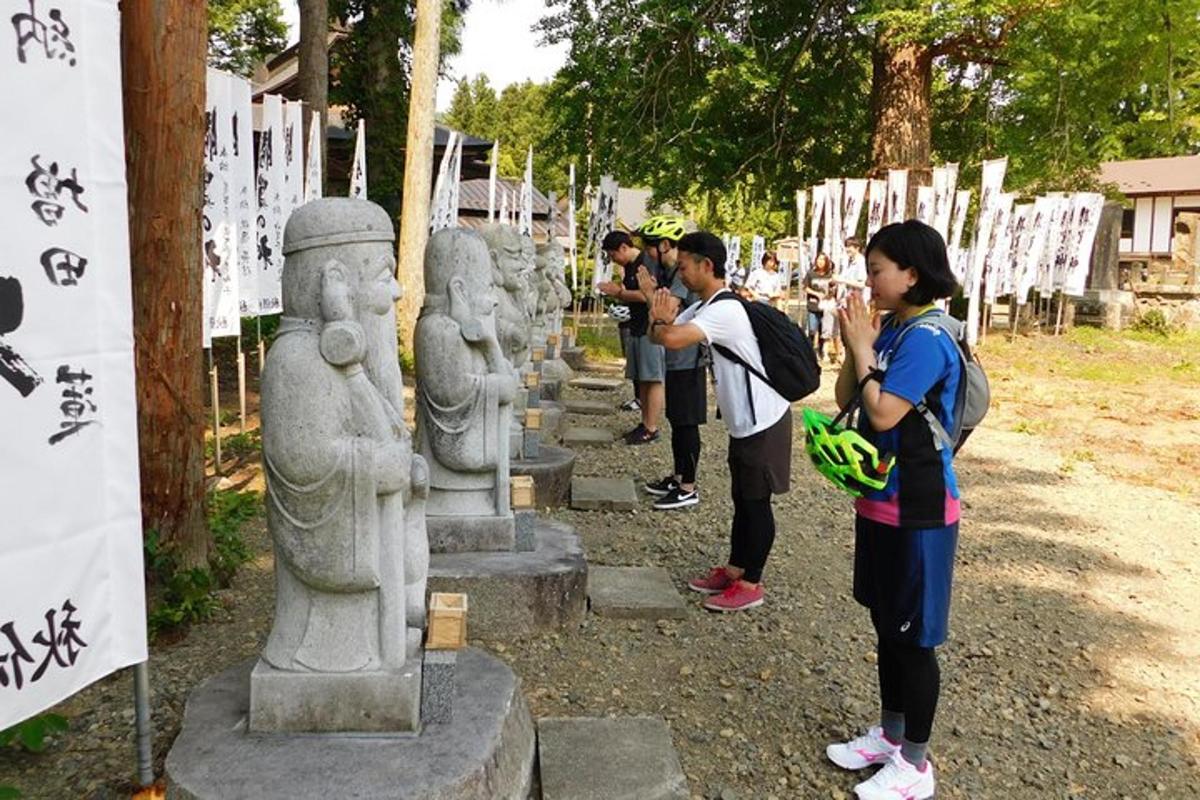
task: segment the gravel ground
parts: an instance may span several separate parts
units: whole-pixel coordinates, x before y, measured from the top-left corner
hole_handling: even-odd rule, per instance
[[[1200,506],[1195,497],[1121,480],[1082,461],[1065,466],[1059,442],[997,426],[976,433],[958,461],[965,502],[950,640],[941,650],[943,692],[932,747],[941,798],[1200,798],[1200,680],[1193,666],[1200,657]],[[694,603],[686,619],[660,623],[590,618],[581,629],[504,642],[476,642],[505,658],[521,676],[534,716],[660,714],[667,719],[695,798],[847,798],[857,779],[824,762],[825,743],[850,735],[875,718],[874,642],[867,615],[850,597],[852,510],[848,501],[818,478],[795,447],[792,491],[775,502],[779,533],[766,577],[767,604],[743,615],[712,615]],[[683,511],[626,513],[554,512],[581,532],[591,564],[662,566],[686,595],[685,579],[724,559],[730,512],[723,426],[715,420],[704,428],[700,506]],[[131,679],[122,673],[90,687],[60,707],[73,726],[41,755],[0,752],[0,782],[19,785],[29,797],[118,797],[133,769]],[[259,651],[269,625],[274,590],[267,539],[260,521],[249,532],[259,556],[223,595],[224,611],[177,643],[154,646],[152,664],[158,769],[178,727],[187,692],[204,678]],[[624,445],[580,451],[576,474],[658,478],[670,468],[666,441],[630,452]],[[634,416],[615,412],[607,418],[579,417],[571,423],[628,429]],[[831,372],[815,405],[831,407]],[[586,395],[618,403],[626,392]]]

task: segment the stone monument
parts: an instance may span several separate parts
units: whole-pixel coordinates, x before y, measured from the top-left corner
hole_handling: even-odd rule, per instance
[[[533,782],[534,730],[515,675],[501,661],[471,648],[439,654],[441,668],[428,671],[448,679],[427,691],[441,703],[422,714],[423,633],[429,560],[425,511],[431,480],[425,459],[414,452],[404,421],[394,311],[399,295],[391,220],[379,206],[353,198],[329,198],[308,203],[290,215],[284,235],[283,318],[266,360],[262,383],[263,458],[268,526],[274,545],[277,596],[274,624],[260,658],[230,667],[202,684],[189,696],[181,731],[166,759],[167,795],[172,798],[402,797],[423,800],[491,797],[525,800]]]
[[[494,327],[501,322],[493,310],[503,311],[505,294],[516,304],[521,295],[491,284],[492,267],[500,260],[499,274],[518,261],[520,241],[507,230],[491,230],[491,243],[509,241],[516,248],[499,254],[478,232],[450,227],[433,233],[427,246],[424,267],[426,298],[415,329],[417,380],[417,427],[420,452],[428,459],[431,487],[428,503],[432,583],[437,591],[466,592],[472,599],[472,631],[504,635],[580,622],[585,611],[586,565],[576,534],[568,527],[534,519],[532,509],[515,516],[510,504],[510,474],[527,474],[517,467],[554,465],[566,473],[564,490],[568,490],[575,454],[562,448],[540,447],[534,459],[510,459],[508,418],[512,401],[519,393],[515,369],[504,359],[504,340]],[[509,342],[524,340],[531,322],[526,319],[524,335],[510,335]],[[521,514],[529,529],[516,525]],[[525,276],[514,268],[512,274],[524,282]]]

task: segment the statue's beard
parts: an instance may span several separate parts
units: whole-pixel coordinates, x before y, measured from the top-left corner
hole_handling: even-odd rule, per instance
[[[403,412],[402,380],[398,356],[399,352],[397,337],[392,314],[380,314],[367,313],[360,320],[366,334],[366,354],[363,361],[363,368],[371,382],[391,404],[398,414]]]

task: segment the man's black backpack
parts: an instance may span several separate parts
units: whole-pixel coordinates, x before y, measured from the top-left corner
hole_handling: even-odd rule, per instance
[[[764,303],[747,301],[732,292],[721,292],[711,302],[732,299],[741,302],[746,311],[758,344],[766,375],[752,367],[725,346],[713,343],[712,348],[726,358],[740,365],[766,383],[789,402],[800,400],[819,389],[821,369],[811,343],[798,326],[780,311]]]

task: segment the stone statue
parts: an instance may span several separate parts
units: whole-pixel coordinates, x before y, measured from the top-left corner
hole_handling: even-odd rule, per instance
[[[550,320],[548,324],[549,332],[561,334],[563,310],[570,307],[572,302],[572,295],[565,278],[565,268],[566,260],[563,247],[558,241],[551,239],[538,247],[538,256],[544,263],[543,270],[549,285],[546,303]]]
[[[525,255],[525,246],[516,228],[508,225],[488,224],[480,230],[490,252],[493,279],[497,293],[497,332],[501,347],[513,368],[519,371],[528,363],[530,352],[530,328],[532,316],[529,308],[527,275],[532,265]]]
[[[431,544],[435,552],[456,551],[512,550],[514,543],[514,527],[509,494],[509,453],[512,404],[518,390],[517,379],[502,350],[496,331],[497,294],[492,283],[492,255],[480,234],[461,228],[447,228],[434,233],[427,246],[424,265],[425,299],[414,333],[417,374],[417,431],[420,453],[427,459],[430,471],[430,492],[427,509]]]
[[[391,220],[379,206],[351,198],[327,198],[306,204],[292,214],[285,229],[282,321],[266,361],[262,382],[263,460],[267,491],[267,523],[274,543],[277,598],[274,624],[251,682],[251,730],[413,730],[418,723],[420,674],[419,657],[428,557],[424,506],[429,484],[425,459],[414,454],[405,425],[393,306],[398,297]]]

